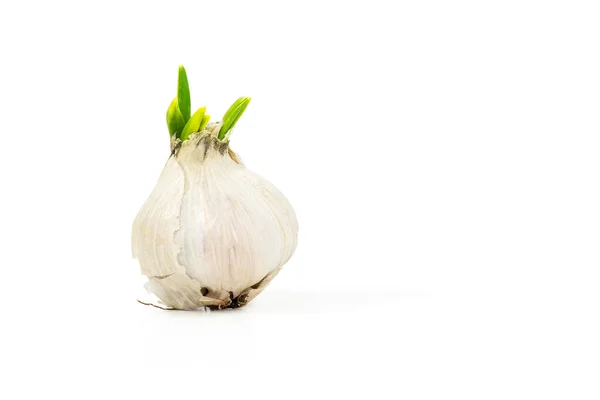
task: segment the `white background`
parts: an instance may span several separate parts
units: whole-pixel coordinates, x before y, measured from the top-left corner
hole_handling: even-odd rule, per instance
[[[261,2],[5,2],[0,4],[0,159],[1,311],[0,398],[127,399],[221,398],[310,399],[356,398],[449,399],[598,399],[600,395],[600,189],[600,31],[598,2],[560,1]],[[230,143],[250,168],[278,186],[295,207],[301,227],[297,253],[267,290],[245,309],[221,312],[166,312],[136,304],[139,270],[130,253],[130,224],[155,183],[169,153],[165,111],[174,94],[178,64],[187,66],[194,108],[205,105],[216,120],[239,95],[253,98]]]

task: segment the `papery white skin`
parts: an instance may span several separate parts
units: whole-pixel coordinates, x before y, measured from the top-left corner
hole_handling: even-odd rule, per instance
[[[179,309],[189,309],[205,306],[223,307],[244,305],[263,289],[292,255],[296,247],[298,226],[295,214],[289,202],[272,184],[246,168],[227,145],[216,138],[219,126],[211,124],[206,130],[177,145],[173,155],[169,159],[153,191],[134,221],[132,239],[133,256],[138,258],[142,273],[148,277],[147,290],[155,295],[167,306]]]

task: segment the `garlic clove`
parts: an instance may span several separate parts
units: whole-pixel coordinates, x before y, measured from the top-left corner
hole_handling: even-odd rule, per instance
[[[236,298],[241,292],[260,281],[268,274],[282,265],[290,258],[296,244],[297,224],[291,206],[276,188],[265,180],[234,161],[228,154],[227,145],[207,135],[197,135],[184,143],[176,156],[185,176],[184,191],[180,217],[181,227],[174,238],[181,248],[178,260],[190,277],[213,289],[231,291]]]
[[[173,240],[176,232],[179,228],[179,218],[184,189],[184,179],[182,170],[173,155],[167,162],[158,180],[157,184],[135,219],[133,224],[132,247],[133,257],[138,258],[142,273],[147,276],[166,276],[178,271],[179,265],[176,258],[181,248]]]

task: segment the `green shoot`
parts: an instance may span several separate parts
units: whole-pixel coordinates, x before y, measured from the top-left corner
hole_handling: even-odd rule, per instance
[[[224,121],[230,118],[231,114],[241,105],[245,98],[244,97],[240,97],[231,105],[224,115],[222,120]]]
[[[196,132],[200,131],[201,125],[203,121],[205,115],[206,107],[200,107],[188,121],[185,126],[180,136],[180,141],[184,141],[188,139],[190,134]]]
[[[210,119],[210,115],[209,114],[205,114],[200,125],[199,131],[200,131],[204,130],[208,123]]]
[[[189,86],[186,70],[182,65],[179,68],[177,97],[180,111],[184,119],[184,122],[187,123],[190,118],[191,112],[191,102]]]
[[[249,103],[251,99],[248,97],[241,97],[233,103],[227,111],[223,117],[223,121],[218,137],[221,140],[223,140],[228,132],[233,128],[245,110]]]
[[[192,133],[203,131],[207,126],[210,119],[210,115],[206,114],[206,107],[201,107],[191,116],[191,100],[188,80],[186,71],[183,66],[179,66],[177,90],[177,97],[170,103],[166,116],[169,134],[183,141],[188,140]],[[218,135],[218,140],[228,140],[229,134],[247,107],[251,99],[248,97],[240,97],[229,107],[222,120]]]
[[[168,128],[170,136],[175,134],[179,137],[185,125],[185,121],[179,108],[177,99],[175,97],[168,108],[166,116]]]

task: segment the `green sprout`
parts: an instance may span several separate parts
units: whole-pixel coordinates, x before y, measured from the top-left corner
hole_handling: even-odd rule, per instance
[[[233,128],[247,107],[251,99],[252,98],[246,97],[241,97],[233,103],[230,107],[225,114],[223,118],[223,123],[220,129],[218,137],[221,140],[223,140],[228,132]]]
[[[206,114],[206,107],[201,107],[191,116],[191,101],[189,85],[186,71],[184,67],[180,65],[179,70],[177,88],[177,95],[173,100],[167,110],[167,124],[170,136],[174,136],[182,141],[188,140],[191,134],[203,131],[207,126],[210,119],[210,115]],[[218,140],[224,140],[235,125],[245,110],[250,101],[250,97],[240,97],[227,111],[224,116],[218,135]]]
[[[188,139],[191,133],[200,131],[201,125],[202,124],[206,109],[206,107],[200,107],[188,121],[185,126],[180,136],[180,140],[184,141]]]
[[[167,123],[170,136],[176,135],[176,137],[179,137],[185,125],[185,121],[180,110],[178,106],[178,102],[177,98],[174,98],[169,107],[167,111]]]
[[[180,111],[183,116],[186,124],[190,118],[191,114],[191,102],[189,86],[186,70],[183,66],[179,66],[178,82],[178,86],[177,97]]]
[[[200,127],[199,131],[200,131],[204,130],[208,123],[210,119],[210,115],[209,114],[205,114],[200,125]]]

